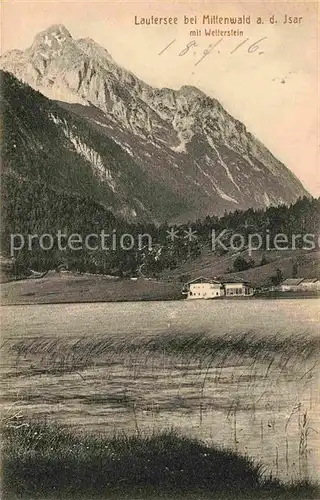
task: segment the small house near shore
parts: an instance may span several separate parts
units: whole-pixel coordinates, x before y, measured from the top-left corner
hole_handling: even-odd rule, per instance
[[[248,282],[244,281],[238,281],[236,282],[227,282],[223,283],[224,288],[226,297],[241,296],[252,296],[254,292],[253,288]]]
[[[253,296],[254,290],[250,284],[242,280],[221,280],[202,277],[198,277],[184,285],[182,293],[185,294],[187,299],[214,299],[222,297],[226,297]]]
[[[280,285],[279,289],[284,292],[289,291],[297,291],[300,284],[303,280],[303,278],[291,278],[284,280]]]
[[[290,278],[283,281],[279,286],[279,291],[284,292],[306,292],[311,291],[316,292],[320,291],[320,278]]]
[[[312,279],[305,279],[301,282],[299,286],[300,286],[302,291],[320,291],[320,279],[316,278]]]

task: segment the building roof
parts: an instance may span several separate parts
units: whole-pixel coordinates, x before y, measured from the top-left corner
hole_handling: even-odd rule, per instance
[[[282,285],[295,286],[300,284],[305,279],[301,278],[287,278],[289,279],[285,279],[281,284]]]
[[[205,277],[198,277],[186,283],[186,285],[188,285],[196,283],[206,283],[217,284],[221,284],[221,281],[218,280]]]
[[[307,278],[303,279],[301,284],[312,284],[317,282],[318,280],[319,282],[319,278]]]
[[[222,278],[221,283],[226,284],[249,284],[249,282],[248,281],[241,278],[236,278],[236,277],[234,278]]]
[[[233,278],[231,277],[227,279],[228,278],[223,278],[219,279],[213,278],[204,277],[200,276],[200,277],[194,279],[186,283],[185,285],[189,285],[194,283],[225,284],[249,284],[249,282],[240,278]]]

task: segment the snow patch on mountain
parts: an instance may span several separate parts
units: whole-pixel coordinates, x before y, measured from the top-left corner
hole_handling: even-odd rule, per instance
[[[214,190],[216,190],[216,182],[214,178],[205,171],[200,166],[196,161],[195,164],[196,165],[198,169],[201,173],[203,175],[207,178],[208,178],[211,183],[213,186]]]
[[[234,198],[230,196],[223,192],[223,190],[218,187],[216,187],[217,192],[221,198],[222,198],[228,201],[238,204],[238,201]]]
[[[186,141],[185,141],[181,139],[179,144],[178,146],[174,146],[170,147],[171,150],[177,153],[187,153],[186,145]]]
[[[127,152],[128,152],[130,156],[134,156],[134,154],[130,146],[127,144],[113,137],[113,141],[116,143],[123,149]]]
[[[214,190],[217,192],[220,197],[230,202],[238,204],[238,201],[234,198],[230,196],[227,195],[222,189],[218,187],[215,179],[209,174],[203,170],[197,162],[195,162],[195,163],[197,167],[204,176],[207,177],[213,186]]]
[[[218,157],[220,164],[222,165],[226,172],[228,177],[230,180],[232,182],[239,192],[241,192],[241,190],[238,185],[235,181],[228,167],[222,158],[219,152],[212,139],[212,138],[207,135],[207,139],[209,144],[211,147],[216,153]]]
[[[71,131],[66,120],[62,120],[53,114],[51,113],[49,117],[56,125],[61,126],[64,134],[69,140],[73,145],[78,154],[79,154],[89,162],[93,168],[97,173],[102,181],[106,181],[113,192],[117,191],[116,190],[116,185],[114,181],[110,171],[104,164],[100,155],[96,151],[86,144],[76,135]]]
[[[266,206],[270,206],[271,205],[271,201],[266,191],[265,193],[264,191],[264,195],[263,195]]]

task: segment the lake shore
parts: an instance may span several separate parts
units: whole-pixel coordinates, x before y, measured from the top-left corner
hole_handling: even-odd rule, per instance
[[[14,280],[1,284],[1,305],[8,305],[69,304],[86,303],[160,301],[179,301],[185,299],[182,290],[183,284],[177,280],[161,280],[150,278],[120,278],[102,275],[62,273],[51,271],[42,277]],[[301,293],[287,292],[265,292],[249,297],[220,297],[213,302],[228,300],[236,301],[260,299],[300,299],[319,298],[319,293],[305,292]]]
[[[74,432],[57,425],[36,421],[16,422],[14,420],[6,422],[4,431],[3,488],[4,498],[39,498],[72,498],[147,499],[175,500],[184,498],[192,500],[221,499],[279,499],[318,498],[319,486],[307,480],[285,484],[277,479],[263,477],[263,465],[230,450],[205,445],[203,442],[180,435],[172,430],[143,436],[138,430],[136,435],[128,436],[123,433],[110,437]],[[25,457],[21,468],[21,456]]]

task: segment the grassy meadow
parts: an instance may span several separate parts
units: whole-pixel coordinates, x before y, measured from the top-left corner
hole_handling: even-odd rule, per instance
[[[14,305],[21,304],[41,304],[64,303],[97,302],[140,301],[173,300],[178,300],[183,298],[181,291],[183,286],[178,280],[174,281],[140,278],[136,280],[115,278],[102,275],[79,274],[68,272],[61,272],[49,271],[44,277],[24,279],[3,283],[1,287],[1,303]]]

